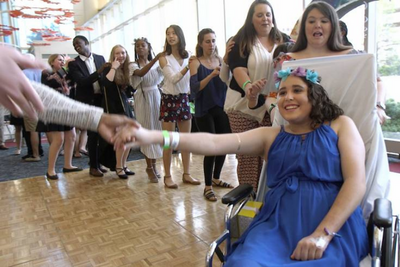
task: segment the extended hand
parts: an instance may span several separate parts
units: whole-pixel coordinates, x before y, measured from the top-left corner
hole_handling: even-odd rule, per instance
[[[40,98],[22,71],[22,69],[26,69],[30,68],[35,69],[45,69],[46,65],[39,61],[32,59],[27,56],[23,55],[14,49],[0,44],[0,104],[17,116],[21,116],[24,114],[31,118],[36,118],[36,111],[42,112],[45,109]]]
[[[98,131],[99,133],[106,141],[112,143],[113,139],[118,131],[120,129],[126,126],[127,127],[131,127],[135,128],[141,126],[137,122],[123,115],[116,115],[104,113],[101,118],[98,127]]]
[[[265,78],[256,81],[248,86],[246,86],[246,97],[250,100],[254,100],[258,98],[258,96],[264,87],[267,81]]]

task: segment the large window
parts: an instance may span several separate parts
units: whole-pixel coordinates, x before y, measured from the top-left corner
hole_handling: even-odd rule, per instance
[[[383,127],[385,137],[391,138],[400,139],[400,94],[399,90],[400,78],[400,1],[379,0],[378,4],[377,13],[377,29],[378,33],[377,44],[377,52],[378,70],[381,76],[387,91],[387,103],[386,101],[387,114],[392,118]]]

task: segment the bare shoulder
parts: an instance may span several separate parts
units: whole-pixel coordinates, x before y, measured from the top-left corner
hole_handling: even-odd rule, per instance
[[[336,119],[332,121],[331,126],[334,131],[338,134],[342,131],[343,133],[343,130],[348,130],[355,129],[356,131],[356,127],[354,121],[349,117],[345,115],[341,115]]]

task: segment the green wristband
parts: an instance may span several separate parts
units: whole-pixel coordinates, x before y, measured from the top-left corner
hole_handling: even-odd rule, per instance
[[[252,81],[248,80],[244,82],[242,86],[242,89],[245,90],[245,86],[249,83],[252,83],[250,82]]]
[[[170,149],[170,136],[168,131],[164,130],[162,131],[164,142],[164,144],[163,149],[166,150]]]

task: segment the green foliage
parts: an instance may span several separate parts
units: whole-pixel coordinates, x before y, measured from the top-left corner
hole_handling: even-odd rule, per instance
[[[400,102],[395,102],[395,100],[391,99],[389,99],[386,103],[386,112],[389,117],[391,117],[391,119],[386,121],[386,123],[382,126],[382,130],[384,131],[391,132],[400,132]]]
[[[380,75],[385,76],[391,76],[400,75],[400,57],[397,55],[393,55],[390,57],[386,58],[386,60],[385,60],[379,64],[379,71]]]

